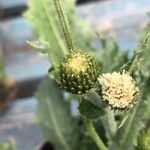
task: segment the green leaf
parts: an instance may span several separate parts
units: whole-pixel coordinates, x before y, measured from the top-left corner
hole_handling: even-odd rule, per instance
[[[47,53],[47,49],[49,49],[49,47],[48,43],[39,39],[39,40],[32,41],[28,41],[26,42],[34,48],[38,49],[43,53]]]
[[[126,150],[128,149],[133,150],[135,145],[136,145],[136,140],[138,133],[143,127],[147,118],[146,115],[148,113],[146,113],[149,108],[147,105],[147,104],[146,100],[142,100],[142,99],[138,101],[138,103],[134,108],[134,109],[129,112],[127,112],[129,116],[128,117],[125,122],[124,125],[119,128],[115,136],[114,137],[112,145],[108,148],[111,150]],[[149,101],[150,103],[150,98]]]
[[[123,68],[124,69],[129,70],[131,74],[135,75],[135,74],[139,68],[138,64],[140,63],[142,71],[138,73],[139,85],[141,93],[143,93],[136,106],[130,112],[126,112],[125,120],[125,122],[123,118],[123,125],[119,126],[119,128],[116,134],[113,139],[112,144],[109,148],[111,150],[124,150],[128,149],[133,150],[136,145],[137,136],[139,132],[143,127],[146,123],[149,117],[150,111],[149,112],[150,106],[150,96],[148,90],[149,92],[150,80],[149,75],[147,75],[147,72],[149,72],[149,56],[147,59],[148,53],[149,55],[149,50],[147,46],[148,46],[150,42],[148,41],[149,35],[148,33],[142,40],[143,42],[139,44],[139,45],[135,50],[134,55],[131,60],[126,63]],[[145,60],[141,63],[141,59],[144,55]]]
[[[27,18],[42,41],[44,41],[48,43],[48,47],[47,52],[48,53],[53,64],[53,65],[57,64],[61,61],[64,54],[69,53],[66,49],[66,44],[62,35],[62,30],[60,25],[58,21],[58,17],[57,17],[55,8],[52,0],[30,0],[28,6],[29,4],[29,9],[25,12],[24,16]],[[75,0],[62,0],[69,22],[74,39],[78,46],[79,47],[84,50],[89,49],[91,50],[91,42],[89,42],[93,33],[88,22],[86,21],[81,20],[80,18],[75,15]]]
[[[102,110],[104,106],[103,105],[102,98],[98,95],[97,91],[96,93],[94,89],[92,89],[90,90],[86,93],[87,98],[90,102],[96,106],[101,108]]]
[[[111,72],[114,71],[119,70],[120,67],[127,61],[128,61],[128,51],[124,51],[120,49],[119,48],[119,47],[115,40],[109,37],[105,34],[101,33],[100,35],[99,33],[99,39],[102,46],[102,51],[99,53],[101,53],[100,56],[97,54],[95,54],[98,62],[100,63],[102,67],[101,66],[102,70],[101,71],[105,73],[107,72]]]
[[[61,60],[63,56],[67,53],[65,43],[62,37],[60,30],[60,26],[57,19],[56,12],[54,8],[54,6],[53,1],[49,0],[32,0],[30,1],[29,2],[29,6],[30,6],[28,10],[25,14],[26,17],[30,22],[35,30],[43,41],[47,42],[48,44],[49,49],[47,49],[47,52],[49,55],[53,64],[58,64]],[[68,12],[72,11],[72,7],[67,7],[67,12]],[[71,4],[70,2],[69,4]]]
[[[53,65],[60,63],[60,62],[65,54],[69,52],[66,49],[66,44],[62,35],[62,32],[61,27],[58,21],[55,8],[52,0],[30,0],[28,6],[29,4],[29,9],[25,12],[24,16],[27,18],[42,41],[48,43],[48,49],[45,51],[48,53]],[[66,11],[69,22],[71,26],[72,33],[74,37],[75,43],[77,43],[78,47],[79,47],[84,50],[84,48],[88,48],[90,44],[89,39],[90,41],[91,35],[91,31],[87,22],[85,22],[79,18],[75,16],[75,0],[62,0],[65,7],[65,11]]]
[[[139,67],[141,67],[141,63],[143,59],[143,55],[145,48],[146,50],[148,40],[150,36],[150,34],[147,34],[140,44],[138,45],[134,51],[134,54],[132,58],[124,64],[121,68],[121,70],[126,69],[124,70],[130,71],[128,72],[132,75],[136,75],[134,74],[138,71],[136,70],[140,70]]]
[[[88,119],[99,119],[103,114],[104,116],[104,110],[103,110],[99,107],[96,106],[86,99],[83,99],[81,103],[79,105],[79,107],[78,107],[81,114],[82,115]]]
[[[69,104],[63,100],[63,95],[62,91],[58,88],[56,82],[51,79],[45,79],[41,85],[37,93],[36,94],[38,101],[37,118],[43,129],[44,133],[46,139],[51,142],[55,145],[56,149],[61,150],[59,149],[71,150],[76,149],[78,145],[78,138],[80,131],[78,127],[77,121],[76,121],[71,117],[69,108]]]
[[[149,72],[149,69],[146,67],[149,66],[149,58],[145,57],[144,62],[141,63],[141,58],[146,55],[148,55],[149,51],[148,46],[150,42],[149,41],[150,34],[147,34],[142,40],[143,42],[139,44],[139,45],[135,50],[133,58],[130,60],[130,64],[128,61],[129,67],[127,64],[128,69],[131,74],[135,75],[135,74],[139,68],[138,64],[140,63],[142,71],[145,70],[145,72],[139,72],[138,75],[140,91],[141,91],[142,95],[137,104],[130,112],[127,112],[128,116],[123,125],[118,130],[113,140],[113,144],[111,145],[109,149],[112,150],[117,150],[115,149],[124,150],[128,149],[133,150],[136,143],[137,136],[139,132],[146,123],[149,117],[150,111],[149,112],[150,106],[150,96],[149,91],[150,81],[149,74],[148,77],[146,72]]]

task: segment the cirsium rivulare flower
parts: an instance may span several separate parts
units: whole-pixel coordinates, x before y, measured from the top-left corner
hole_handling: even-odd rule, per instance
[[[83,94],[87,92],[89,90],[94,87],[94,85],[97,80],[98,75],[99,71],[97,68],[96,62],[95,62],[94,58],[87,54],[79,51],[72,51],[70,54],[66,55],[66,56],[63,61],[59,66],[59,78],[61,86],[67,90],[65,91],[68,91],[74,94]]]
[[[101,86],[102,92],[102,97],[103,101],[107,102],[112,108],[119,109],[128,109],[133,107],[133,106],[137,101],[137,96],[139,92],[139,90],[135,83],[135,80],[130,76],[128,72],[123,71],[122,73],[119,72],[118,74],[117,72],[102,74],[104,75],[99,76],[98,80]]]

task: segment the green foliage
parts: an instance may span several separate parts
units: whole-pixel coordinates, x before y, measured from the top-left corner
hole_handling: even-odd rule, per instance
[[[55,145],[56,149],[67,149],[65,150],[75,149],[78,145],[78,138],[79,130],[77,125],[77,121],[71,117],[68,103],[64,101],[62,91],[58,88],[56,83],[54,80],[50,79],[45,79],[41,85],[37,94],[36,95],[38,100],[38,104],[37,117],[44,130],[45,136],[47,140],[52,142]]]
[[[148,76],[149,72],[148,70],[150,70],[150,62],[148,61],[150,56],[150,51],[149,53],[150,47],[150,42],[148,42],[146,47],[144,51],[143,58],[144,58],[142,62],[141,68],[142,72],[145,76]],[[150,23],[148,24],[147,25],[144,29],[142,33],[140,35],[141,40],[142,39],[149,33],[150,29]],[[149,17],[150,19],[150,14]]]
[[[5,143],[0,143],[0,150],[15,150],[14,145],[10,142],[3,142]]]
[[[137,141],[138,139],[137,144],[138,142],[137,146],[137,150],[150,150],[150,129],[142,129],[139,134],[138,137]]]
[[[137,71],[139,71],[141,67],[141,63],[143,59],[143,55],[145,52],[146,47],[147,49],[147,43],[150,36],[148,33],[143,40],[141,43],[140,41],[140,43],[134,51],[134,54],[132,58],[125,64],[121,67],[121,69],[125,69],[125,70],[129,71],[130,74],[134,76]]]
[[[102,71],[103,73],[115,71],[120,69],[123,65],[125,63],[129,60],[128,55],[128,51],[125,51],[121,50],[115,40],[109,37],[104,33],[101,33],[101,36],[99,36],[99,39],[102,46],[101,51],[95,53],[97,54],[94,55],[97,60],[97,63],[98,61],[100,65],[102,69]]]
[[[48,42],[43,41],[39,39],[40,40],[31,41],[27,41],[27,43],[33,47],[33,48],[38,49],[44,54],[48,52],[47,51],[50,47],[49,48]]]
[[[112,144],[109,149],[112,150],[124,150],[128,149],[132,150],[133,149],[135,144],[136,144],[136,138],[139,131],[143,126],[144,124],[144,117],[143,113],[145,110],[145,106],[143,102],[139,100],[138,104],[136,105],[134,109],[127,114],[128,116],[128,117],[122,127],[119,128],[112,142]]]
[[[31,45],[39,49],[41,49],[42,46],[42,53],[44,48],[44,52],[48,54],[52,63],[54,66],[60,63],[64,55],[68,53],[67,49],[66,48],[66,44],[62,35],[62,31],[60,30],[60,26],[56,13],[53,2],[52,0],[30,0],[28,5],[31,7],[28,10],[24,15],[30,22],[36,32],[40,36],[40,40],[38,40],[35,42],[29,42]],[[63,0],[63,5],[65,8],[68,18],[69,22],[71,25],[71,29],[73,33],[75,41],[78,45],[82,48],[86,47],[87,41],[90,37],[87,35],[88,29],[89,29],[87,24],[84,24],[84,28],[85,29],[80,32],[76,32],[83,27],[82,21],[74,15],[75,7],[74,3],[76,2],[73,0]],[[81,35],[85,37],[81,39]],[[43,47],[45,44],[46,42],[46,47]],[[40,42],[43,41],[45,42]]]
[[[110,147],[111,150],[121,149],[122,150],[130,149],[130,150],[134,149],[134,145],[136,145],[136,138],[138,134],[138,133],[145,123],[147,111],[149,110],[147,103],[150,99],[148,96],[146,99],[145,94],[143,97],[141,94],[141,96],[138,101],[138,102],[134,108],[128,112],[126,121],[125,122],[123,126],[119,128],[119,129],[114,137],[114,139],[111,146]],[[133,74],[138,71],[135,69],[140,69],[138,68],[137,67],[137,63],[141,61],[141,57],[144,57],[140,54],[142,53],[143,54],[146,47],[146,43],[148,39],[147,39],[148,37],[146,36],[143,41],[144,41],[136,50],[133,57],[129,62],[131,62],[129,66],[128,67],[131,74]],[[139,81],[139,85],[141,88],[141,93],[144,90],[142,81]],[[141,75],[139,74],[138,74],[139,76]],[[139,80],[141,80],[140,78]]]
[[[49,54],[51,60],[54,65],[59,63],[63,56],[67,53],[64,41],[60,32],[59,28],[60,28],[58,23],[57,18],[54,7],[54,3],[53,5],[52,1],[46,0],[30,0],[29,3],[30,8],[25,15],[31,23],[36,32],[40,35],[40,38],[48,43],[48,45],[49,49],[47,49],[47,53]],[[68,15],[72,10],[72,7],[66,7],[66,10],[68,11]]]
[[[80,112],[85,118],[95,120],[96,118],[96,120],[100,118],[100,117],[104,115],[104,110],[99,107],[98,107],[93,104],[91,104],[91,102],[86,99],[85,99],[83,100],[81,101],[83,102],[80,102],[79,108],[78,108]]]
[[[150,96],[149,92],[150,88],[150,75],[149,71],[150,67],[149,54],[150,44],[149,35],[145,37],[146,32],[150,32],[150,28],[148,25],[143,34],[142,41],[133,52],[133,56],[129,56],[129,51],[122,51],[114,40],[108,37],[104,34],[100,35],[101,48],[97,50],[89,51],[89,49],[93,49],[90,43],[90,36],[85,36],[89,32],[80,30],[81,26],[77,18],[74,14],[74,1],[64,0],[63,2],[71,26],[71,30],[75,39],[73,42],[77,44],[77,46],[87,51],[94,56],[101,69],[101,73],[126,70],[137,82],[138,86],[140,89],[140,97],[135,107],[131,110],[127,110],[121,113],[120,111],[112,112],[106,104],[104,104],[101,98],[101,87],[93,87],[95,88],[80,97],[79,107],[80,115],[84,116],[84,122],[89,134],[99,149],[122,150],[133,150],[137,143],[137,136],[139,132],[146,123],[150,114]],[[76,149],[86,150],[91,149],[91,144],[94,150],[95,149],[85,134],[85,129],[82,123],[78,124],[78,119],[71,116],[69,109],[70,102],[68,102],[64,96],[64,91],[60,90],[53,79],[45,79],[36,95],[38,99],[38,106],[37,117],[43,129],[45,137],[48,141],[50,141],[55,145],[56,149],[65,149],[69,150]],[[66,50],[66,44],[63,37],[62,32],[60,29],[52,0],[31,0],[29,4],[30,8],[26,14],[27,17],[31,22],[34,28],[40,37],[41,41],[31,42],[30,44],[35,47],[43,50],[48,53],[53,65],[61,64],[63,56],[70,52]],[[107,139],[103,142],[96,132],[98,125],[95,128],[90,120],[97,120],[101,117],[100,123],[103,129],[106,129],[103,133]],[[59,16],[59,21],[63,24],[63,16],[61,12],[57,12]],[[70,94],[69,94],[71,100],[75,98]],[[59,11],[60,6],[55,10]],[[59,1],[55,0],[54,2],[59,3]],[[64,31],[65,34],[68,30]],[[66,40],[68,35],[66,34]],[[107,148],[104,146],[107,145]]]
[[[72,117],[70,111],[70,107],[69,102],[65,101],[64,98],[63,93],[57,85],[55,81],[52,79],[44,79],[39,88],[39,89],[36,94],[37,100],[38,98],[37,118],[43,130],[45,139],[53,143],[56,149],[74,150],[78,149],[85,150],[91,149],[96,150],[95,145],[90,141],[88,136],[83,132],[85,132],[85,128],[84,128],[82,123],[79,123],[79,120]]]

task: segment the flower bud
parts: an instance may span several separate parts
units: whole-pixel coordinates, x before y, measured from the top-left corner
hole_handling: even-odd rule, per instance
[[[99,82],[101,86],[102,91],[102,95],[103,101],[106,101],[112,108],[119,109],[127,109],[132,108],[135,103],[136,103],[137,99],[138,92],[139,90],[137,86],[136,87],[135,82],[131,76],[127,72],[123,71],[122,73],[112,72],[114,73],[108,73],[101,75],[98,79]]]
[[[74,94],[81,94],[85,93],[89,90],[94,87],[94,85],[97,80],[98,75],[99,71],[98,71],[96,63],[93,57],[92,57],[86,53],[81,52],[77,51],[72,51],[70,54],[66,55],[66,56],[63,61],[59,66],[59,78],[61,86],[67,90],[65,91],[68,91]]]
[[[137,139],[137,150],[150,150],[150,129],[143,129],[140,133]]]

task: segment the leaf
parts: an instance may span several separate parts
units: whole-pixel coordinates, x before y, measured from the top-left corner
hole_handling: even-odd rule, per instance
[[[99,117],[103,115],[104,115],[104,110],[103,110],[99,107],[97,107],[89,101],[87,99],[83,99],[81,103],[80,103],[78,108],[81,114],[82,115],[88,119],[93,119],[93,120],[101,118]]]
[[[139,100],[138,103],[131,112],[127,112],[129,115],[124,124],[124,125],[119,128],[113,140],[113,144],[108,148],[111,150],[125,150],[130,149],[128,150],[133,150],[135,145],[136,145],[136,140],[138,133],[142,128],[144,126],[146,117],[146,113],[149,108],[147,105],[147,104],[146,100]],[[150,100],[149,101],[150,103]]]
[[[92,89],[88,91],[86,95],[88,100],[93,104],[96,106],[101,108],[102,110],[103,104],[101,97],[98,95],[99,94],[95,92],[94,89]]]
[[[64,55],[68,53],[66,49],[66,44],[62,35],[62,30],[57,17],[55,8],[52,0],[30,0],[28,6],[29,4],[29,9],[26,11],[24,15],[29,21],[33,27],[33,28],[42,40],[47,42],[48,44],[48,49],[45,51],[48,53],[53,65],[58,64],[62,59]],[[78,47],[79,47],[84,50],[84,48],[88,48],[90,44],[89,39],[90,41],[91,35],[91,30],[89,34],[90,27],[89,29],[89,23],[85,22],[75,15],[75,0],[62,0],[65,7],[65,11],[66,11],[69,22],[71,26],[72,33],[74,37],[75,43],[77,43]]]
[[[125,121],[123,121],[123,126],[121,125],[118,130],[116,134],[113,139],[113,144],[108,148],[111,150],[124,150],[128,149],[133,150],[135,145],[136,145],[137,136],[139,132],[143,127],[146,123],[149,117],[150,111],[149,112],[150,106],[150,98],[149,91],[150,81],[146,73],[146,66],[148,66],[146,62],[150,63],[149,62],[149,57],[148,60],[146,56],[143,63],[142,61],[140,68],[145,71],[143,75],[142,72],[139,72],[138,76],[140,83],[139,81],[139,86],[141,90],[141,93],[143,93],[136,106],[129,112],[125,112],[129,115],[128,116],[127,118],[122,119],[124,120],[125,119]],[[141,59],[143,56],[148,54],[149,53],[149,49],[147,48],[149,35],[148,33],[147,36],[144,37],[143,41],[137,48],[134,53],[134,55],[132,59],[124,65],[128,68],[123,68],[129,70],[131,74],[135,74],[138,68],[140,67],[136,64],[140,63]],[[148,70],[147,70],[148,72],[150,71]]]
[[[130,71],[128,72],[132,75],[135,75],[135,73],[137,70],[141,70],[138,68],[141,67],[141,63],[143,59],[143,55],[144,51],[146,48],[148,40],[150,36],[150,34],[147,34],[140,44],[138,45],[134,51],[134,54],[132,58],[124,64],[121,68],[121,70],[126,69],[124,70]]]
[[[61,150],[59,149],[71,150],[76,149],[78,145],[78,137],[80,129],[78,128],[77,121],[76,121],[71,117],[68,103],[63,100],[63,95],[62,91],[58,88],[56,82],[51,79],[45,79],[41,85],[37,93],[36,94],[38,101],[37,118],[43,129],[44,133],[46,139],[51,142],[55,145],[56,149]]]
[[[43,40],[48,42],[48,46],[50,48],[46,50],[49,55],[53,64],[58,64],[61,60],[63,56],[67,53],[65,44],[60,31],[60,26],[58,22],[56,12],[54,8],[53,1],[49,0],[33,0],[29,1],[29,6],[30,6],[28,10],[25,14],[26,18],[29,20],[33,27],[40,37]],[[65,11],[69,12],[72,11],[71,7],[67,7],[67,10]],[[71,4],[70,2],[69,4]]]
[[[39,40],[32,41],[28,41],[26,42],[34,48],[38,49],[43,53],[47,53],[47,49],[51,49],[50,48],[48,44],[48,42],[43,41],[39,39]]]
[[[88,92],[87,92],[85,97],[81,97],[81,101],[79,105],[79,110],[81,114],[82,115],[88,119],[98,119],[103,115],[105,114],[105,110],[104,110],[101,98],[94,90],[95,89],[92,89]]]
[[[124,51],[120,49],[119,48],[118,43],[117,45],[116,41],[111,38],[109,38],[106,34],[102,34],[102,36],[100,33],[99,38],[100,42],[102,46],[101,56],[98,56],[96,53],[97,61],[102,65],[101,69],[102,67],[102,72],[107,73],[105,72],[110,72],[114,71],[119,70],[120,67],[127,61],[128,61],[128,51]]]

